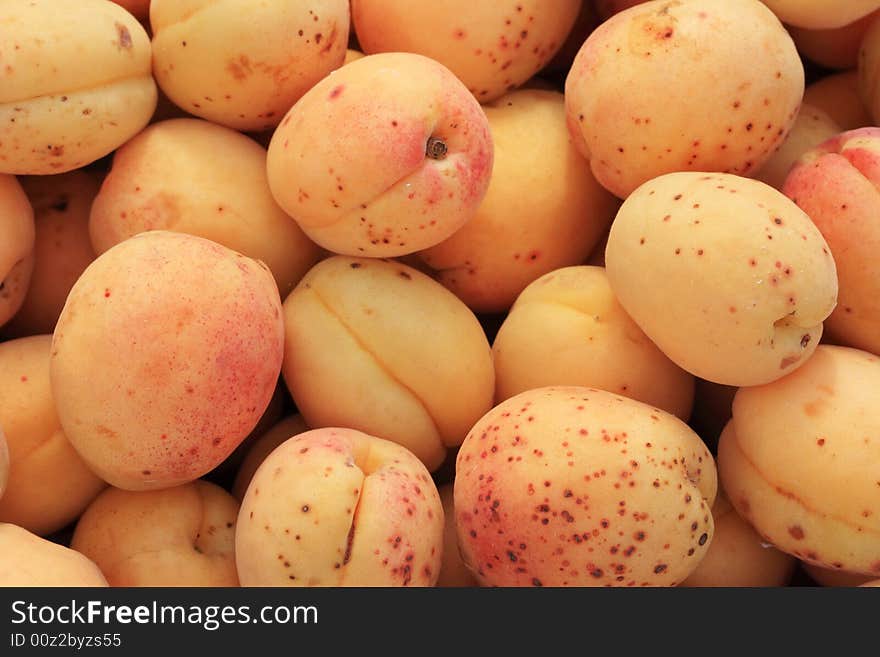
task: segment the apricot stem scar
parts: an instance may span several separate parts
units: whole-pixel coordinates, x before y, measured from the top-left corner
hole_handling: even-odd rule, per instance
[[[448,150],[445,142],[441,139],[431,136],[428,140],[426,146],[426,155],[433,159],[440,160],[445,159]]]

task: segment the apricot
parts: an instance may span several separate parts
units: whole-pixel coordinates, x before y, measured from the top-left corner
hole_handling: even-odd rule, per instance
[[[78,170],[53,176],[26,176],[19,180],[33,207],[35,232],[33,272],[21,307],[6,327],[6,332],[13,336],[51,334],[72,286],[95,256],[88,232],[88,222],[90,206],[100,187],[100,176],[93,171]]]
[[[880,401],[880,358],[869,353],[845,347],[821,345],[801,368],[767,385],[739,389],[733,402],[733,417],[722,434],[718,450],[719,475],[735,510],[776,548],[817,566],[867,575],[880,575],[880,444],[873,438],[880,430],[880,420],[875,411]]]
[[[483,107],[491,130],[496,154],[489,188],[474,217],[448,239],[420,253],[425,263],[435,271],[435,277],[476,312],[499,312],[508,309],[522,290],[539,276],[558,268],[583,263],[610,222],[617,207],[616,199],[596,182],[587,163],[573,146],[565,125],[564,97],[558,92],[534,90],[517,90]]]
[[[9,453],[7,441],[3,432],[2,427],[0,427],[0,499],[2,499],[4,493],[8,482],[9,468]]]
[[[789,25],[788,30],[798,49],[804,56],[826,68],[846,70],[856,68],[858,61],[858,54],[863,37],[872,21],[878,14],[874,11],[850,23],[831,29],[804,29]]]
[[[840,343],[880,354],[880,283],[872,271],[880,243],[880,202],[876,186],[880,181],[880,128],[863,128],[842,133],[806,153],[793,168],[786,179],[783,190],[812,220],[822,233],[837,264],[839,287],[838,305],[825,322],[830,336]]]
[[[0,243],[0,327],[9,321],[20,308],[25,298],[34,264],[33,252],[35,241],[34,211],[21,186],[15,177],[10,175],[0,174],[0,233],[4,237]]]
[[[315,84],[343,63],[348,40],[349,9],[347,0],[237,0],[233,2],[214,0],[153,0],[150,6],[154,71],[157,83],[173,102],[189,113],[237,130],[259,131],[275,127],[287,111]]]
[[[210,481],[220,481],[227,482],[230,478],[234,478],[239,469],[253,445],[268,431],[277,423],[281,421],[283,417],[287,412],[287,403],[289,396],[283,382],[279,380],[268,404],[261,415],[256,425],[247,436],[223,462],[204,477]]]
[[[827,113],[804,102],[801,106],[794,124],[785,140],[754,176],[756,178],[780,191],[791,168],[803,154],[841,132],[841,128]]]
[[[784,23],[803,28],[817,30],[838,28],[847,25],[880,8],[880,0],[848,0],[844,3],[837,0],[762,0]]]
[[[853,587],[860,586],[873,580],[873,576],[869,575],[857,574],[839,570],[823,568],[809,563],[802,563],[801,566],[806,573],[819,585],[827,587]]]
[[[235,548],[238,573],[243,586],[432,586],[437,582],[443,547],[443,510],[435,484],[422,463],[402,446],[351,429],[327,428],[308,431],[290,439],[274,450],[258,468],[243,499],[237,525]]]
[[[232,494],[237,500],[241,501],[252,478],[258,467],[274,449],[290,438],[309,430],[304,421],[300,415],[293,415],[280,420],[256,439],[249,449],[236,474],[232,488]]]
[[[238,586],[234,554],[234,541],[238,504],[226,491],[214,484],[199,480],[181,486],[160,490],[133,492],[109,487],[91,503],[77,523],[70,546],[95,562],[107,578],[109,585],[115,587]]]
[[[117,4],[123,7],[140,21],[148,21],[149,17],[150,0],[112,0]]]
[[[687,0],[680,2],[653,0],[618,13],[599,26],[584,43],[565,81],[565,96],[569,129],[580,152],[587,158],[598,182],[623,199],[645,181],[673,171],[716,171],[747,175],[757,170],[784,139],[794,121],[804,90],[804,70],[791,38],[773,14],[759,0]]]
[[[286,334],[283,377],[308,427],[349,427],[401,444],[423,461],[432,472],[444,461],[447,447],[459,445],[473,424],[492,406],[494,374],[490,347],[478,319],[456,296],[421,272],[396,262],[334,256],[314,266],[284,302],[283,308]]]
[[[758,181],[727,174],[681,172],[661,176],[642,185],[623,204],[612,226],[606,251],[608,281],[622,307],[653,342],[674,362],[693,375],[721,384],[739,386],[766,384],[801,366],[814,351],[822,334],[822,323],[835,307],[837,296],[836,263],[827,244],[809,217],[783,194]]]
[[[710,510],[717,489],[714,461],[702,441],[682,421],[661,410],[609,392],[581,387],[549,387],[529,390],[499,404],[475,424],[458,453],[454,489],[456,521],[461,556],[481,584],[497,586],[672,586],[684,580],[698,565],[711,545],[714,524]]]
[[[0,522],[0,554],[4,555],[0,562],[0,587],[108,587],[107,581],[95,563],[76,551],[39,537],[16,525]]]
[[[297,225],[275,202],[269,190],[266,171],[266,151],[251,139],[230,129],[197,119],[175,119],[151,125],[117,151],[110,171],[92,205],[89,226],[92,242],[98,255],[128,237],[149,230],[172,230],[204,237],[266,264],[272,272],[280,291],[286,295],[321,255],[319,248],[304,235]]]
[[[860,96],[858,73],[855,69],[826,76],[814,82],[805,88],[803,102],[811,107],[824,111],[843,130],[849,130],[872,125],[872,119]]]
[[[4,18],[0,31],[0,43],[6,44],[0,78],[0,173],[25,174],[56,174],[79,168],[108,154],[146,126],[156,106],[157,98],[156,86],[151,73],[151,49],[148,35],[136,18],[117,4],[103,0],[81,0],[71,3],[60,0],[1,0],[0,13]]]
[[[858,90],[860,97],[873,121],[870,125],[876,125],[880,120],[880,20],[873,20],[870,25],[861,42],[858,65]]]
[[[527,287],[519,297],[497,333],[493,346],[496,380],[496,403],[530,389],[553,385],[576,385],[602,389],[654,405],[685,420],[689,417],[694,395],[694,378],[668,359],[638,327],[616,301],[603,268],[583,266],[560,269],[544,275]]]
[[[448,0],[444,2],[409,2],[405,0],[351,0],[352,19],[359,42],[365,53],[410,52],[427,56],[449,68],[481,103],[491,101],[523,84],[544,67],[560,49],[573,27],[581,5],[580,0],[554,0],[551,8],[539,0],[496,0],[492,2],[474,2],[466,0]]]
[[[353,61],[363,58],[366,55],[361,51],[350,48],[346,50],[345,57],[343,63],[343,65],[350,63]]]
[[[439,487],[438,491],[443,508],[445,522],[444,531],[442,561],[436,586],[441,587],[472,587],[477,586],[477,582],[472,573],[463,562],[458,546],[458,539],[455,521],[454,504],[454,488],[452,482]]]
[[[0,343],[0,420],[8,445],[8,479],[5,493],[0,500],[0,522],[9,522],[41,536],[48,535],[63,528],[78,517],[105,485],[86,465],[71,444],[59,421],[50,385],[49,363],[51,346],[51,335],[39,335]]]
[[[615,14],[639,4],[646,2],[646,0],[593,0],[597,12],[599,17],[603,22]]]
[[[265,266],[206,239],[180,233],[153,231],[131,237],[98,256],[74,285],[55,329],[50,367],[52,390],[64,432],[92,470],[115,487],[133,490],[164,488],[194,480],[220,464],[253,429],[274,392],[283,353],[283,331],[280,300],[274,280]]]
[[[793,557],[777,550],[764,542],[751,526],[738,515],[724,495],[720,491],[712,508],[715,529],[713,539],[708,551],[696,569],[679,585],[685,587],[785,587],[790,581],[797,562]]]
[[[445,66],[423,56],[404,53],[391,53],[365,57],[350,63],[321,80],[293,106],[271,138],[267,163],[270,188],[277,202],[317,244],[335,253],[373,257],[389,257],[407,254],[432,246],[450,236],[471,218],[485,195],[492,169],[493,147],[486,115],[461,82]]]

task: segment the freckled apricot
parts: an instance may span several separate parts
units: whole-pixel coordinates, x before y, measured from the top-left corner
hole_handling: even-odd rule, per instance
[[[282,0],[238,0],[232,3],[218,2],[181,3],[177,0],[151,0],[150,19],[153,32],[153,73],[159,86],[173,102],[189,113],[238,130],[263,130],[275,127],[290,107],[312,86],[343,63],[348,42],[349,4],[344,0],[301,0],[297,2]]]
[[[718,383],[735,386],[763,384],[778,378],[803,364],[814,351],[822,334],[823,321],[836,306],[838,284],[834,258],[819,230],[805,213],[781,193],[763,183],[731,174],[682,172],[662,175],[637,188],[624,202],[612,226],[606,250],[606,269],[613,292],[626,312],[667,357],[691,374]],[[662,286],[656,279],[662,271]]]
[[[301,416],[294,415],[285,418],[277,422],[267,431],[258,437],[251,445],[237,472],[232,488],[232,492],[235,498],[241,501],[252,478],[258,467],[275,448],[290,438],[309,430]]]
[[[432,586],[437,582],[442,557],[444,513],[436,487],[422,463],[404,447],[351,429],[329,428],[307,431],[282,443],[262,462],[247,489],[237,521],[235,551],[238,573],[243,586]]]
[[[678,584],[693,571],[709,548],[714,525],[710,509],[716,494],[715,464],[706,446],[682,421],[659,409],[608,392],[582,387],[549,387],[526,391],[496,406],[473,427],[457,455],[454,497],[457,532],[463,559],[481,584],[504,586],[666,586]]]
[[[270,188],[275,200],[317,244],[337,254],[371,257],[390,257],[408,254],[437,244],[469,221],[486,193],[493,164],[493,145],[487,120],[478,103],[451,71],[432,59],[411,53],[385,53],[364,57],[348,64],[319,81],[290,110],[273,135],[268,150],[267,169]]]
[[[583,262],[612,218],[617,206],[616,199],[596,182],[587,163],[572,145],[566,128],[563,96],[556,91],[518,90],[484,106],[496,152],[491,179],[486,195],[470,221],[443,242],[419,253],[423,261],[436,272],[435,277],[477,312],[499,312],[507,309],[527,284],[550,270]]]
[[[790,580],[797,562],[793,557],[778,550],[766,543],[745,520],[741,518],[720,490],[712,509],[715,526],[713,540],[707,553],[696,569],[680,586],[687,587],[761,587],[786,586]]]
[[[804,91],[804,71],[793,42],[781,24],[760,0],[707,0],[669,3],[658,0],[642,3],[618,13],[599,26],[585,41],[566,78],[565,91],[569,129],[579,150],[588,159],[597,181],[622,199],[647,180],[672,171],[721,171],[745,175],[755,172],[787,135]],[[687,102],[676,102],[673,98],[688,98]]]
[[[560,49],[575,22],[581,3],[577,0],[554,0],[551,11],[542,0],[494,0],[490,2],[473,2],[469,0],[447,0],[443,2],[411,2],[407,0],[353,0],[351,4],[353,24],[360,44],[366,53],[395,52],[410,52],[425,55],[447,66],[467,87],[480,102],[489,102],[518,87],[540,70]]]
[[[880,444],[875,437],[880,433],[880,421],[875,411],[880,403],[880,358],[872,354],[844,347],[821,345],[801,368],[770,384],[739,389],[733,402],[733,417],[722,434],[718,449],[719,475],[730,500],[737,511],[777,548],[813,565],[877,577],[880,572],[878,550],[880,531]]]
[[[116,4],[102,0],[80,0],[62,5],[50,0],[19,1],[3,0],[2,5],[3,24],[0,28],[0,40],[4,45],[0,99],[0,173],[47,175],[63,173],[89,164],[108,154],[137,133],[148,123],[157,103],[157,89],[151,71],[151,46],[146,30],[131,14]]]

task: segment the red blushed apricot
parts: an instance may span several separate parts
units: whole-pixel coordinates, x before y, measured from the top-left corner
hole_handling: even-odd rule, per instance
[[[442,556],[444,513],[436,487],[422,463],[404,447],[351,429],[329,428],[307,431],[282,443],[262,463],[248,486],[237,521],[235,551],[238,572],[242,586],[432,586],[437,582]]]
[[[585,41],[566,78],[565,93],[569,129],[579,150],[588,159],[596,179],[608,190],[623,199],[641,184],[664,173],[679,171],[716,171],[747,175],[757,170],[790,131],[804,90],[804,70],[793,42],[781,24],[760,0],[707,0],[669,3],[658,0],[637,5],[618,13],[599,26]]]
[[[483,107],[489,122],[496,152],[491,179],[487,193],[472,219],[448,239],[418,255],[436,272],[437,279],[477,312],[499,312],[507,309],[529,283],[551,270],[583,262],[612,218],[617,206],[616,199],[596,182],[587,163],[572,145],[565,123],[564,98],[560,93],[530,89],[514,91]]]
[[[107,581],[95,563],[74,550],[41,538],[16,525],[0,523],[0,554],[4,555],[0,562],[0,587],[108,587]]]
[[[111,248],[93,262],[74,285],[55,330],[50,365],[52,389],[61,423],[74,447],[97,474],[119,488],[138,490],[166,487],[194,480],[223,461],[255,426],[275,390],[283,353],[283,330],[278,289],[266,266],[211,241],[185,234],[157,231],[139,234]]]
[[[877,185],[880,181],[880,128],[870,127],[842,133],[805,154],[793,168],[784,183],[783,190],[812,220],[821,232],[835,258],[839,283],[838,304],[826,322],[827,331],[838,343],[880,354],[880,281],[873,273],[880,242],[880,198],[877,194]]]
[[[474,214],[486,192],[493,165],[493,146],[487,118],[474,98],[448,68],[424,56],[406,53],[387,53],[360,58],[327,76],[292,107],[273,135],[268,150],[267,168],[270,189],[278,204],[293,217],[309,238],[324,248],[339,254],[372,257],[400,256],[435,245],[464,225]]]
[[[712,541],[714,523],[710,510],[716,491],[716,474],[712,456],[696,434],[674,416],[648,405],[596,389],[577,387],[549,387],[526,391],[498,405],[477,422],[462,445],[457,458],[454,499],[458,540],[464,562],[484,586],[670,586],[681,582],[696,568]]]

